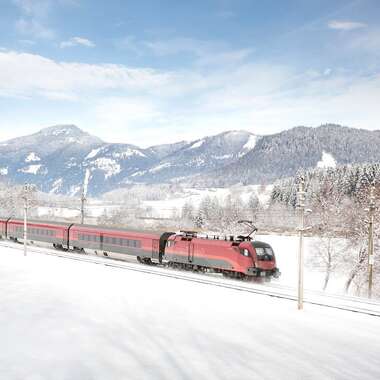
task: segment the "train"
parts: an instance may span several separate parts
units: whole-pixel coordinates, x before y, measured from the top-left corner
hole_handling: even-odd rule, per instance
[[[127,257],[135,256],[138,262],[148,265],[160,265],[168,267],[194,271],[220,273],[227,277],[239,279],[245,279],[264,278],[268,280],[279,277],[281,273],[277,267],[275,255],[271,246],[264,242],[254,240],[249,236],[233,236],[201,235],[195,231],[168,232],[164,231],[143,231],[84,224],[67,223],[51,221],[29,220],[27,224],[27,241],[45,243],[51,245],[58,250],[72,251],[80,253],[90,253],[126,261]],[[24,221],[20,219],[6,218],[0,218],[0,238],[21,242],[24,236]]]

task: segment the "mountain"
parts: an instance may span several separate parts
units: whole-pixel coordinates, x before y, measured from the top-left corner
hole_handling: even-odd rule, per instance
[[[294,176],[301,169],[341,165],[346,164],[380,162],[380,130],[372,131],[350,128],[332,124],[327,124],[316,128],[304,127],[298,127],[275,134],[261,137],[253,149],[239,159],[227,166],[205,176],[199,176],[192,181],[193,184],[208,186],[227,186],[238,183],[247,184],[270,183],[279,178]]]
[[[301,169],[306,169],[347,164],[380,162],[380,131],[371,131],[328,124],[316,128],[298,127],[272,135],[258,136],[245,131],[230,131],[188,142],[182,141],[177,143],[160,145],[144,148],[129,144],[117,143],[108,143],[83,131],[74,125],[60,125],[46,128],[32,135],[14,139],[0,143],[0,179],[18,183],[30,182],[36,184],[41,191],[59,194],[78,195],[85,186],[89,195],[96,196],[115,189],[136,183],[146,184],[179,181],[188,185],[207,186],[228,186],[239,183],[245,184],[271,183],[276,179],[293,176]]]
[[[34,134],[6,141],[0,144],[0,179],[5,179],[17,183],[29,182],[35,184],[41,191],[59,194],[78,195],[84,186],[90,195],[96,196],[108,191],[134,183],[158,183],[183,178],[218,168],[232,162],[247,152],[255,143],[256,137],[248,132],[240,131],[233,131],[191,142],[182,141],[177,143],[158,145],[143,149],[131,144],[108,143],[83,131],[74,125],[58,125],[40,130]]]
[[[82,163],[88,151],[102,144],[101,140],[84,132],[74,125],[57,125],[57,126],[46,128],[32,135],[13,139],[0,144],[0,174],[14,182],[19,183],[29,182],[35,184],[43,191],[49,191],[56,189],[63,193],[71,193],[75,192],[72,184],[80,183],[83,177],[82,168]]]
[[[207,137],[188,143],[178,150],[173,152],[162,159],[155,165],[147,170],[139,171],[135,172],[131,177],[136,181],[152,183],[159,183],[175,179],[180,180],[185,180],[191,176],[201,173],[207,173],[234,162],[245,154],[255,146],[258,137],[246,131],[230,131],[219,134],[215,136]]]

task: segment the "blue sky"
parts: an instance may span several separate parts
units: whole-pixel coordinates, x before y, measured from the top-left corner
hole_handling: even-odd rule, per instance
[[[369,129],[379,129],[380,111],[380,2],[376,0],[335,1],[271,0],[132,1],[60,0],[0,0],[0,140],[34,132],[43,127],[55,124],[72,123],[108,141],[133,143],[142,146],[193,138],[233,129],[245,129],[258,134],[269,134],[299,125],[315,126],[328,122]]]

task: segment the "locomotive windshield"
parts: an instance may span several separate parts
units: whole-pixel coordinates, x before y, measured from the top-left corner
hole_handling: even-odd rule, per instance
[[[265,246],[258,247],[253,244],[254,248],[256,252],[257,258],[259,260],[265,261],[269,261],[273,260],[274,256],[274,253],[271,247],[269,246],[263,247]]]

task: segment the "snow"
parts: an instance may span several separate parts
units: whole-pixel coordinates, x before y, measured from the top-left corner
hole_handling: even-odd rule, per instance
[[[205,162],[206,161],[202,158],[198,156],[197,156],[187,163],[185,164],[190,167],[192,167],[190,168],[204,166]]]
[[[75,209],[62,207],[57,207],[41,206],[37,208],[37,213],[38,217],[43,217],[48,219],[61,218],[69,219],[71,221],[75,221],[80,215],[80,211],[79,209]],[[79,190],[78,188],[77,193]]]
[[[70,189],[68,193],[69,196],[76,196],[79,192],[82,189],[80,188],[82,187],[73,185],[69,187],[71,188]]]
[[[24,168],[18,170],[18,171],[23,173],[32,174],[36,175],[37,173],[40,169],[42,165],[38,164],[36,165],[30,165]]]
[[[92,172],[88,169],[86,169],[83,185],[83,194],[86,195],[88,190],[88,185],[91,173]]]
[[[145,170],[143,171],[138,171],[132,174],[131,177],[140,176],[144,175],[147,171]]]
[[[331,154],[324,151],[323,150],[321,161],[318,162],[317,165],[318,168],[326,168],[330,167],[335,168],[336,166],[336,161],[334,157]]]
[[[298,245],[299,243],[298,236],[295,235],[291,236],[270,234],[268,235],[257,235],[256,240],[264,241],[270,244],[275,252],[277,265],[279,267],[282,274],[277,282],[282,285],[290,286],[295,288],[297,285],[297,278],[298,274],[297,270],[298,266]],[[319,270],[313,270],[305,264],[304,287],[308,290],[322,290],[324,277],[324,273]],[[344,294],[345,278],[332,273],[327,289],[328,292],[336,294]],[[304,237],[304,258],[306,263],[312,252],[311,249],[317,238],[313,237]],[[344,243],[344,239],[336,239],[338,244]]]
[[[37,162],[41,160],[40,157],[33,152],[32,152],[25,158],[25,162],[34,162],[38,161]]]
[[[1,263],[0,270],[0,295],[1,299],[0,334],[4,349],[0,351],[0,377],[8,380],[25,379],[51,380],[114,379],[312,379],[380,379],[380,341],[377,336],[380,328],[380,318],[306,304],[304,311],[298,311],[294,302],[202,284],[32,253],[24,257],[21,251],[0,246]]]
[[[8,167],[2,167],[4,168],[0,168],[0,175],[6,176],[8,173]]]
[[[263,188],[259,185],[250,185],[248,186],[235,186],[228,188],[204,188],[200,189],[194,188],[185,188],[182,193],[164,200],[152,201],[143,201],[144,206],[148,206],[152,208],[155,216],[160,217],[171,217],[174,209],[182,210],[183,205],[187,202],[191,202],[194,206],[198,206],[202,199],[207,196],[213,197],[217,197],[219,201],[223,201],[228,195],[239,195],[244,202],[247,202],[252,193],[257,195],[261,204],[265,205],[269,200],[273,185],[268,185]]]
[[[254,149],[255,146],[257,142],[257,136],[253,135],[250,135],[247,142],[245,144],[242,148],[242,149],[247,151],[250,150]]]
[[[98,158],[98,159],[94,161],[94,165],[99,169],[105,172],[105,178],[108,179],[108,178],[117,174],[121,172],[121,168],[119,164],[114,160],[109,158],[103,158],[105,157],[101,158]]]
[[[60,179],[55,180],[52,185],[52,187],[50,191],[50,193],[54,193],[58,192],[58,191],[61,187],[63,183],[63,179],[62,178],[58,178]]]
[[[203,145],[204,141],[203,139],[201,140],[200,140],[191,145],[188,149],[194,149],[198,148]]]
[[[98,148],[91,150],[91,152],[84,158],[86,159],[90,159],[95,157],[103,148],[101,147],[99,148]]]
[[[231,154],[228,154],[220,156],[215,156],[212,158],[219,160],[223,160],[228,159],[233,157],[233,155]]]
[[[113,154],[113,157],[118,158],[126,159],[132,156],[135,156],[146,157],[146,155],[140,151],[136,149],[133,149],[129,148],[125,151],[120,153],[118,152]]]
[[[149,170],[147,170],[151,173],[155,173],[171,166],[173,165],[169,162],[166,163],[164,163],[156,166]],[[137,175],[136,173],[133,175],[131,176],[135,176]]]

